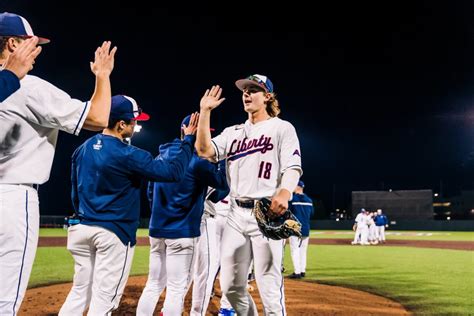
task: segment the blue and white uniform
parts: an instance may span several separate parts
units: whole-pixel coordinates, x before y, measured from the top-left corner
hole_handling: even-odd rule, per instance
[[[76,150],[72,158],[72,199],[76,212],[81,220],[80,224],[71,226],[68,231],[68,248],[75,260],[75,273],[73,287],[60,311],[60,315],[82,315],[88,305],[90,315],[103,315],[117,308],[127,280],[133,257],[140,212],[140,186],[142,178],[148,178],[157,181],[179,181],[183,176],[192,155],[194,136],[187,136],[184,141],[176,145],[176,156],[171,160],[154,160],[150,153],[122,142],[118,137],[100,134],[89,139]]]
[[[388,225],[388,219],[386,215],[382,214],[382,210],[380,208],[378,211],[377,209],[377,214],[374,219],[376,227],[376,231],[377,237],[379,242],[385,242],[385,229]]]
[[[305,194],[300,194],[294,193],[293,198],[290,204],[290,209],[302,225],[301,234],[302,232],[301,244],[299,237],[293,236],[289,238],[291,254],[295,274],[306,273],[306,261],[310,230],[310,217],[314,214],[313,201]]]
[[[200,229],[204,206],[204,201],[208,186],[224,190],[228,189],[225,173],[220,172],[217,165],[200,158],[194,154],[183,179],[177,183],[153,183],[153,189],[151,198],[152,206],[152,213],[150,221],[150,258],[149,265],[150,269],[147,283],[138,303],[137,315],[152,315],[161,293],[166,286],[166,296],[162,311],[166,315],[181,315],[183,310],[184,298],[190,282],[192,266],[194,259],[197,240],[201,233]],[[172,159],[176,154],[176,148],[180,141],[176,140],[172,143],[160,146],[160,154],[157,159]]]
[[[180,181],[184,175],[192,155],[195,137],[187,136],[176,145],[176,155],[170,160],[155,160],[150,153],[125,143],[117,135],[117,122],[113,128],[109,127],[101,134],[91,137],[76,150],[72,157],[72,201],[77,215],[82,221],[68,229],[68,248],[75,261],[75,272],[73,286],[58,315],[81,315],[89,305],[88,315],[108,315],[117,308],[128,278],[136,242],[136,232],[139,223],[140,207],[140,187],[142,179],[150,179],[154,181]],[[120,125],[124,122],[129,130],[133,131],[134,123],[127,120],[148,120],[149,116],[141,111],[132,98],[124,96],[114,96],[112,100],[110,125],[118,119]]]
[[[0,71],[0,102],[2,102],[17,90],[20,88],[20,82],[18,77],[12,72],[8,70],[4,69],[5,70]]]

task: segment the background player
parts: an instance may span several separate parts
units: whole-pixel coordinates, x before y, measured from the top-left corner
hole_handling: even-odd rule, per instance
[[[310,231],[310,219],[314,212],[313,201],[303,192],[304,188],[304,182],[300,180],[294,192],[292,200],[290,204],[290,209],[302,224],[301,234],[302,232],[302,238],[291,236],[289,239],[290,248],[294,271],[289,277],[290,278],[298,279],[304,277],[306,272],[306,261],[307,254]]]
[[[226,159],[228,180],[231,190],[231,208],[223,235],[220,279],[223,292],[227,297],[238,315],[257,315],[256,305],[247,290],[247,278],[252,257],[254,261],[256,280],[263,303],[265,314],[286,315],[283,279],[281,273],[281,267],[283,244],[282,240],[271,240],[264,238],[258,227],[256,220],[252,212],[255,200],[265,197],[272,199],[271,210],[275,215],[283,214],[288,207],[288,203],[302,173],[299,143],[294,127],[288,122],[277,117],[280,112],[279,105],[270,80],[266,76],[254,75],[237,81],[236,85],[242,92],[242,103],[249,119],[243,124],[228,127],[219,135],[211,140],[209,129],[211,111],[224,101],[221,97],[222,89],[217,85],[206,91],[200,102],[200,120],[197,133],[196,147],[200,156],[219,160]]]
[[[217,165],[199,157],[194,153],[183,179],[176,183],[153,183],[152,210],[149,233],[150,237],[150,245],[149,276],[144,290],[140,298],[137,309],[137,315],[152,315],[159,297],[165,286],[167,289],[162,311],[164,315],[181,315],[185,296],[191,279],[191,271],[194,260],[197,239],[200,235],[200,225],[204,207],[204,200],[209,186],[221,190],[228,190],[225,172],[219,170]],[[177,139],[172,143],[160,146],[160,156],[156,159],[172,159],[176,154],[176,146],[181,141]],[[184,126],[189,120],[190,116],[186,116],[181,125]],[[183,130],[180,135],[183,137]]]
[[[148,114],[142,112],[134,99],[126,96],[113,96],[109,124],[102,134],[98,134],[89,139],[76,150],[72,158],[72,201],[80,223],[70,227],[68,231],[68,249],[75,260],[75,272],[73,286],[59,313],[64,316],[81,315],[90,303],[88,315],[107,315],[118,306],[128,278],[136,242],[136,232],[139,223],[140,207],[140,191],[141,179],[145,177],[160,181],[178,181],[183,177],[192,156],[194,137],[198,119],[193,116],[188,126],[183,127],[184,140],[177,145],[174,158],[155,160],[150,153],[125,143],[124,139],[132,137],[137,121],[145,121],[149,119]]]
[[[195,263],[193,268],[192,305],[190,315],[205,315],[213,289],[215,278],[220,265],[220,238],[223,232],[219,231],[219,237],[217,230],[223,227],[217,227],[217,209],[223,204],[222,200],[227,196],[229,192],[228,186],[226,190],[219,190],[212,188],[208,189],[207,197],[204,204],[204,212],[201,222],[201,234],[196,245]],[[219,170],[225,174],[225,161],[219,162]]]
[[[378,209],[374,220],[376,225],[378,242],[383,243],[387,242],[386,241],[385,236],[385,228],[388,227],[388,218],[382,213],[382,209]]]
[[[90,101],[84,102],[72,98],[66,93],[46,81],[34,76],[27,75],[22,79],[20,88],[0,105],[0,142],[2,146],[0,153],[0,197],[2,205],[0,225],[0,315],[15,315],[20,307],[28,282],[38,243],[39,223],[39,204],[37,188],[49,179],[59,130],[78,135],[82,128],[94,131],[101,130],[107,126],[111,102],[110,74],[113,70],[116,48],[110,50],[111,42],[105,42],[96,50],[94,62],[89,63],[96,80],[96,85]],[[34,35],[30,26],[24,18],[15,14],[4,13],[0,14],[1,28],[10,30],[1,39],[0,64],[3,64],[25,39]],[[48,43],[47,39],[39,38],[39,43]]]

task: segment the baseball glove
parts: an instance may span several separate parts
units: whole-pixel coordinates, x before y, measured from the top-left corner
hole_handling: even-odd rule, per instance
[[[271,202],[269,199],[264,198],[257,201],[253,209],[253,212],[260,230],[265,237],[276,240],[286,239],[291,236],[301,237],[301,224],[291,211],[287,210],[283,215],[275,218],[270,216],[271,214],[270,208]]]

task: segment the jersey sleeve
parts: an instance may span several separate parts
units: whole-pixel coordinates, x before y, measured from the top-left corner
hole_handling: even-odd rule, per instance
[[[17,76],[12,72],[8,70],[4,70],[0,71],[0,102],[2,102],[17,90],[20,88],[20,82]]]
[[[216,189],[227,191],[224,196],[225,197],[229,193],[229,188],[227,182],[225,168],[219,168],[219,166],[204,159],[198,159],[195,165],[195,169],[196,177],[205,185],[212,187]]]
[[[186,136],[182,142],[178,151],[171,159],[164,159],[159,156],[155,160],[150,153],[144,150],[135,147],[131,148],[127,161],[128,167],[131,171],[149,179],[154,181],[167,182],[178,182],[183,178],[193,154],[194,146],[194,138],[191,136]]]
[[[26,105],[29,110],[27,114],[29,120],[39,125],[52,128],[56,128],[74,135],[78,135],[85,121],[90,109],[90,102],[84,102],[72,98],[65,92],[51,84],[39,78],[29,78],[27,103]]]
[[[226,158],[227,156],[227,146],[229,135],[231,128],[226,128],[217,136],[212,139],[211,142],[215,150],[216,155],[215,158],[216,161],[220,161]]]
[[[299,140],[297,136],[295,128],[289,123],[286,121],[281,130],[279,142],[280,158],[280,173],[283,174],[286,170],[291,169],[295,169],[299,171],[301,176],[303,172],[301,165],[301,153],[300,149]]]

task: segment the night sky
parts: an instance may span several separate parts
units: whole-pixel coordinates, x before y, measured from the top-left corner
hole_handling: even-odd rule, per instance
[[[474,83],[474,5],[472,1],[359,1],[315,3],[313,9],[296,1],[286,2],[285,6],[271,2],[237,2],[224,6],[224,2],[198,2],[191,7],[180,2],[168,7],[154,7],[141,1],[111,2],[109,7],[97,8],[98,1],[75,1],[71,2],[59,1],[0,1],[0,10],[22,14],[30,23],[35,33],[51,39],[51,43],[45,46],[32,73],[45,79],[79,99],[89,100],[94,86],[94,77],[88,68],[95,49],[104,40],[111,40],[118,48],[112,80],[112,93],[132,96],[152,118],[132,140],[135,145],[156,154],[158,146],[178,136],[180,120],[187,114],[198,109],[201,94],[213,84],[221,84],[227,100],[212,114],[211,123],[219,132],[228,125],[244,122],[247,116],[243,109],[240,91],[235,88],[233,81],[254,73],[268,75],[273,82],[282,108],[281,117],[295,125],[301,145],[306,193],[323,203],[328,209],[349,207],[351,190],[425,189],[442,190],[445,196],[473,187]],[[76,147],[94,134],[85,130],[79,138],[61,132],[49,182],[40,188],[41,213],[63,215],[70,212],[70,157]],[[143,215],[150,211],[143,205]]]

